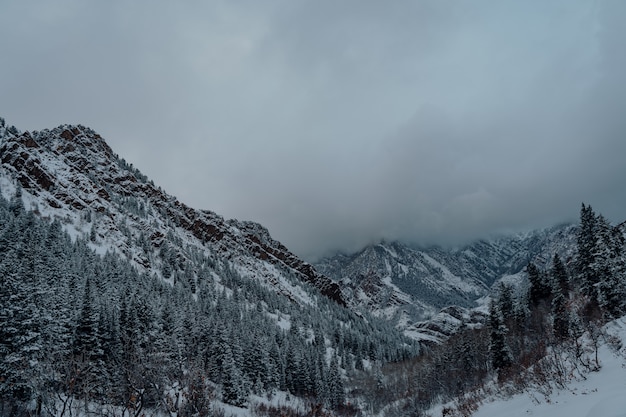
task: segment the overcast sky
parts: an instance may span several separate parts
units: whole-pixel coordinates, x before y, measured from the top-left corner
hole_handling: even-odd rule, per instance
[[[4,0],[0,2],[0,115],[22,130],[39,130],[67,123],[88,125],[100,133],[115,151],[172,194],[193,207],[212,210],[226,217],[258,221],[292,250],[310,260],[334,250],[352,251],[370,242],[399,239],[420,244],[457,245],[500,232],[525,230],[576,219],[583,200],[614,221],[626,220],[626,2],[621,0],[453,1],[309,0],[175,1]]]

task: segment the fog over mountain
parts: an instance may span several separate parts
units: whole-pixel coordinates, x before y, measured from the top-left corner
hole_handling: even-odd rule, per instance
[[[500,232],[523,230],[575,219],[582,200],[615,221],[623,221],[626,138],[626,55],[624,51],[626,4],[620,1],[587,2],[582,0],[474,2],[400,1],[385,4],[374,1],[251,1],[172,4],[164,1],[96,2],[64,0],[52,3],[7,1],[0,4],[0,115],[21,129],[41,129],[64,123],[80,123],[94,128],[123,156],[169,192],[193,207],[210,209],[226,217],[258,221],[297,254],[312,259],[334,250],[350,251],[380,239],[452,245]]]

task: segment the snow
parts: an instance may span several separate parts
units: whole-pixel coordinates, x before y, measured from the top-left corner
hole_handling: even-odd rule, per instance
[[[199,239],[188,229],[166,220],[150,198],[142,195],[133,196],[131,203],[144,208],[141,216],[127,210],[125,192],[120,193],[118,189],[130,185],[128,178],[134,174],[123,164],[99,150],[87,149],[71,150],[66,152],[83,152],[94,165],[88,169],[100,171],[101,175],[96,182],[90,172],[72,164],[70,156],[52,151],[60,140],[51,132],[43,140],[49,145],[28,149],[29,157],[39,165],[40,169],[55,180],[55,187],[47,189],[37,187],[33,194],[27,188],[21,191],[25,209],[34,210],[42,218],[59,220],[63,228],[75,242],[79,238],[88,239],[87,243],[94,252],[101,256],[109,252],[114,252],[129,260],[138,272],[153,274],[161,278],[160,265],[156,249],[148,250],[135,242],[142,235],[149,237],[154,232],[166,236],[173,235],[173,240],[178,248],[177,255],[187,259],[196,256],[195,251],[210,257],[215,249]],[[253,254],[248,253],[245,247],[234,245],[228,258],[233,265],[237,265],[237,272],[244,277],[253,277],[266,287],[281,293],[297,303],[315,306],[317,301],[302,284],[299,280],[286,276],[284,268],[278,268],[270,262],[255,258]],[[0,165],[0,190],[9,201],[15,194],[17,180],[10,168]],[[223,224],[223,218],[211,212],[201,211],[198,216],[211,225],[214,221]],[[241,238],[244,234],[236,221],[231,221],[228,229],[234,238]],[[182,216],[186,215],[175,198],[165,195],[165,201]],[[103,184],[115,185],[107,192],[112,198],[99,196]],[[241,223],[246,227],[259,230],[264,235],[269,233],[260,226],[252,223]],[[89,240],[92,229],[95,233],[95,240]],[[168,277],[163,277],[166,282],[173,283]],[[76,205],[88,208],[77,210]]]
[[[433,266],[439,269],[442,273],[446,281],[450,283],[450,285],[463,291],[467,293],[479,293],[480,289],[466,281],[455,275],[445,266],[427,254],[422,252],[423,258]]]
[[[428,334],[423,331],[418,330],[414,329],[407,329],[402,333],[406,336],[416,341],[421,342],[425,342],[440,343],[442,342],[441,337],[436,336],[432,334]]]
[[[271,318],[275,320],[278,327],[284,331],[289,331],[291,327],[291,323],[290,318],[288,315],[284,314],[280,314],[280,315],[273,313],[271,313],[267,312],[266,314]]]
[[[240,262],[232,265],[237,272],[242,276],[258,280],[261,284],[267,288],[278,288],[280,292],[289,296],[294,299],[297,299],[300,303],[312,306],[316,305],[315,301],[304,289],[301,285],[292,282],[275,266],[269,263],[255,261],[251,262],[243,257],[239,259]]]
[[[519,287],[524,284],[527,277],[527,273],[523,270],[515,274],[509,275],[503,275],[499,280],[498,278],[497,283],[501,283],[515,288]]]
[[[402,301],[407,302],[411,301],[412,297],[409,295],[405,293],[397,286],[393,283],[392,278],[392,277],[388,275],[382,278],[382,282],[393,290],[395,296]]]
[[[487,315],[489,314],[489,307],[492,301],[492,297],[489,295],[487,295],[476,300],[478,307],[474,308],[475,311],[480,312]]]
[[[0,166],[0,191],[5,199],[10,200],[15,194],[15,184],[11,181],[10,181],[5,169]]]
[[[387,276],[391,277],[392,273],[393,273],[392,268],[388,260],[389,259],[384,259],[386,271],[387,271]]]
[[[606,328],[607,332],[620,338],[622,342],[619,353],[605,344],[600,349],[601,367],[600,371],[588,374],[586,379],[573,382],[565,389],[546,397],[536,392],[517,395],[509,399],[499,399],[486,404],[475,413],[474,417],[499,417],[504,415],[511,417],[531,416],[536,417],[626,417],[626,346],[626,316],[609,324]]]
[[[276,391],[268,397],[264,396],[250,395],[248,398],[248,405],[244,408],[231,405],[218,400],[213,401],[211,405],[212,410],[217,413],[223,412],[225,417],[251,417],[259,415],[256,410],[262,404],[267,406],[279,408],[288,409],[297,415],[302,415],[311,410],[310,407],[305,400],[283,391]],[[125,415],[129,411],[121,407],[108,404],[99,404],[91,401],[87,402],[71,398],[68,403],[69,414],[79,417],[86,417],[96,415]],[[146,408],[142,414],[143,415],[162,417],[168,416],[164,412]],[[167,394],[171,398],[175,398],[184,393],[176,386],[169,389]],[[68,398],[63,395],[59,395],[59,409],[63,408],[60,403]],[[173,412],[169,416],[174,416],[177,414]]]
[[[379,244],[378,246],[386,251],[390,256],[394,258],[398,258],[398,255],[394,248],[388,246],[383,244]]]

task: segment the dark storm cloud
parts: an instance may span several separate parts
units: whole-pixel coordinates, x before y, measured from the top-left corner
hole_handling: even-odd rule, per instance
[[[51,6],[48,2],[7,2],[0,6],[0,114],[22,129],[38,129],[68,122],[88,124],[105,136],[114,149],[168,190],[193,206],[212,209],[228,217],[257,220],[297,253],[311,258],[332,250],[352,250],[378,239],[401,239],[422,244],[456,244],[504,231],[522,230],[576,218],[581,200],[617,221],[623,220],[626,194],[621,183],[626,176],[625,57],[623,45],[626,8],[621,1],[590,2],[581,0],[474,2],[408,1],[383,2],[369,1],[166,2],[88,2],[67,0]]]

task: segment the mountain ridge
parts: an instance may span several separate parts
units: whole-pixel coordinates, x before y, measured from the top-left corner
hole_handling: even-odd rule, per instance
[[[215,251],[227,257],[248,258],[248,264],[254,264],[256,260],[290,270],[301,279],[319,289],[321,293],[341,305],[347,305],[338,285],[319,273],[308,263],[298,258],[277,240],[272,239],[268,231],[259,224],[247,221],[227,220],[211,211],[193,209],[157,187],[136,169],[117,156],[100,135],[91,129],[80,125],[62,125],[54,129],[13,134],[5,130],[0,148],[0,158],[3,168],[10,171],[24,190],[31,192],[54,210],[69,209],[80,211],[88,210],[111,218],[108,233],[118,231],[114,219],[116,214],[110,209],[113,196],[138,200],[134,203],[148,207],[172,220],[175,227],[179,227],[194,236],[202,244],[207,244]],[[166,228],[143,224],[144,233],[148,232],[150,244],[154,247],[158,247]],[[142,268],[149,270],[153,267],[146,261],[145,256],[138,256],[134,261]],[[237,253],[232,253],[233,246],[242,249]]]

